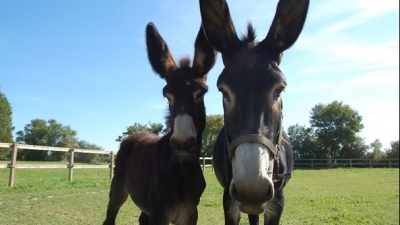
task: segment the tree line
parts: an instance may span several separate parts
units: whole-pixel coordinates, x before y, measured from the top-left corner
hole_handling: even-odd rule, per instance
[[[202,147],[201,156],[212,156],[212,152],[214,144],[219,133],[219,132],[223,126],[223,115],[208,115],[206,119],[206,127],[204,131],[203,130]],[[117,137],[116,141],[121,142],[125,138],[132,134],[142,132],[149,132],[153,133],[157,135],[163,135],[167,133],[168,127],[163,125],[162,123],[157,123],[149,121],[147,124],[134,123],[134,125],[127,127],[125,131],[121,135]]]
[[[311,109],[310,116],[310,126],[296,124],[288,127],[287,133],[291,141],[295,159],[306,159],[315,158],[326,159],[349,158],[361,158],[374,159],[395,158],[399,158],[399,140],[392,141],[389,149],[382,149],[382,144],[378,138],[372,143],[366,144],[364,138],[358,135],[364,127],[362,121],[362,117],[358,112],[342,102],[334,101],[332,103],[326,104],[317,104]],[[16,132],[17,136],[14,142],[34,145],[38,145],[62,147],[103,150],[100,146],[76,138],[77,132],[70,127],[62,124],[53,119],[46,120],[40,119],[32,119],[29,124],[25,125],[23,130]],[[220,130],[223,126],[223,115],[207,115],[206,127],[203,133],[202,148],[202,156],[212,156],[212,150],[215,142]],[[6,97],[0,91],[0,142],[14,143],[12,133],[15,128],[12,125],[12,108]],[[149,121],[147,124],[135,123],[122,132],[122,135],[118,135],[115,141],[120,142],[131,134],[145,131],[153,133],[157,135],[163,135],[168,131],[168,127],[161,123],[156,123]],[[62,161],[67,160],[67,153],[59,152],[47,152],[39,151],[21,150],[18,154],[18,159],[44,161],[42,160]],[[75,157],[75,161],[88,163],[108,161],[109,156],[79,153]],[[10,149],[0,149],[0,159],[9,157],[10,153]]]
[[[364,138],[358,135],[364,127],[362,123],[362,118],[357,111],[353,109],[348,105],[341,102],[335,101],[329,104],[318,104],[310,110],[310,127],[295,124],[288,127],[288,132],[294,153],[294,157],[298,159],[310,159],[314,158],[325,159],[351,158],[356,159],[372,159],[399,158],[399,140],[393,141],[389,144],[392,146],[388,149],[382,149],[382,144],[378,138],[370,144],[366,144]]]

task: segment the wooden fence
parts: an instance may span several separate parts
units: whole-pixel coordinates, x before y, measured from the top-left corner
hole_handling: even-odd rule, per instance
[[[12,148],[11,159],[11,164],[0,164],[0,168],[9,168],[10,170],[9,182],[8,186],[13,187],[15,183],[15,177],[16,169],[31,169],[36,168],[40,169],[49,168],[69,168],[69,175],[68,179],[70,182],[73,178],[73,171],[75,167],[75,169],[88,168],[110,168],[110,180],[113,176],[114,158],[114,152],[112,151],[93,150],[87,149],[68,148],[44,146],[28,145],[8,143],[0,143],[0,148]],[[51,151],[64,152],[69,152],[69,163],[65,165],[59,164],[17,164],[17,152],[22,149],[27,150]],[[74,153],[100,154],[107,155],[111,156],[110,164],[98,165],[80,165],[74,164]]]
[[[28,145],[8,143],[0,143],[0,148],[11,148],[12,146],[11,160],[10,164],[0,164],[0,168],[9,168],[10,170],[9,182],[8,186],[13,187],[15,183],[16,169],[35,169],[58,168],[69,168],[69,174],[68,179],[70,182],[73,178],[73,171],[75,167],[75,169],[104,168],[110,168],[110,180],[113,176],[114,160],[114,152],[112,151],[93,150],[87,149],[68,148],[54,147],[44,146]],[[27,150],[52,151],[65,152],[69,152],[69,163],[65,165],[61,164],[17,164],[17,152],[22,149]],[[110,164],[96,165],[84,165],[74,164],[74,153],[101,154],[106,155],[110,155]],[[201,164],[203,172],[206,167],[212,167],[212,157],[201,157],[199,163]],[[209,163],[211,164],[206,164],[206,162]]]
[[[113,176],[114,160],[114,152],[112,151],[93,150],[87,149],[67,148],[43,146],[29,145],[6,143],[0,143],[0,148],[12,148],[11,160],[11,164],[0,164],[0,168],[10,168],[9,187],[13,187],[15,182],[15,175],[16,169],[32,169],[36,168],[40,169],[49,168],[68,168],[69,172],[68,180],[71,181],[73,178],[73,169],[92,168],[110,168],[110,180]],[[328,159],[294,159],[294,164],[295,168],[317,168],[352,167],[395,167],[399,167],[399,159],[336,159],[332,160]],[[59,164],[17,164],[17,153],[19,149],[30,150],[50,151],[67,152],[69,153],[69,163],[65,165]],[[109,155],[111,159],[109,164],[97,165],[84,165],[74,164],[74,153],[100,154]],[[201,157],[199,162],[202,167],[203,173],[206,167],[212,167],[212,157]]]
[[[294,159],[294,168],[326,168],[347,167],[351,168],[356,167],[367,167],[371,168],[376,167],[399,167],[399,159],[393,158],[389,159],[336,159],[332,160],[328,159]],[[212,157],[201,157],[202,162],[203,172],[205,167],[212,167]],[[210,160],[210,164],[205,164],[206,160]]]
[[[204,172],[205,168],[208,167],[212,167],[212,159],[214,158],[210,157],[200,157],[201,164],[203,172]],[[206,164],[206,161],[209,161],[210,163],[211,164]]]
[[[345,167],[350,167],[348,168],[357,167],[367,167],[371,168],[376,167],[399,167],[399,158],[392,158],[390,159],[332,159],[334,160],[328,159],[294,159],[294,164],[295,168],[324,168]]]

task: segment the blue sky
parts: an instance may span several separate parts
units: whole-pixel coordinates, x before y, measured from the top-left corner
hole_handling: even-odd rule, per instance
[[[114,140],[133,123],[163,122],[168,101],[161,95],[165,81],[153,72],[148,62],[145,43],[145,27],[148,22],[153,21],[176,59],[185,56],[193,57],[195,37],[201,22],[198,0],[99,1],[17,0],[10,1],[0,0],[0,91],[6,95],[12,107],[15,132],[21,130],[33,119],[54,119],[78,132],[77,138],[102,146],[106,150],[118,150],[118,143]],[[399,2],[395,0],[380,1],[376,0],[313,0],[310,5],[309,12],[303,32],[294,46],[285,52],[280,66],[288,81],[288,87],[283,95],[284,105],[284,127],[297,124],[309,126],[310,110],[318,103],[327,104],[337,100],[349,105],[362,116],[364,128],[360,134],[368,144],[379,138],[386,149],[391,141],[399,140]],[[245,33],[247,21],[252,22],[257,32],[257,40],[262,40],[266,35],[275,12],[277,1],[255,0],[231,1],[229,3],[232,18],[238,33]],[[219,55],[215,66],[208,75],[209,92],[205,96],[207,114],[222,114],[222,98],[216,87],[216,80],[223,66]]]

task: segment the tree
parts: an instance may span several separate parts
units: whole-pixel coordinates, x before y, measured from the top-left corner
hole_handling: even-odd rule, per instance
[[[87,153],[75,153],[74,156],[74,160],[75,162],[90,163],[94,163],[103,162],[107,160],[105,156],[104,158],[104,155],[93,154]],[[97,150],[103,150],[103,148],[94,144],[88,142],[83,140],[77,141],[76,148],[84,149]]]
[[[212,153],[214,145],[220,131],[224,125],[224,119],[222,115],[208,115],[206,119],[206,127],[204,131],[203,130],[202,147],[202,156],[212,156]]]
[[[203,132],[202,145],[202,156],[212,156],[212,151],[217,137],[219,133],[223,126],[223,115],[208,115],[206,119],[206,127]],[[163,126],[161,123],[157,123],[147,122],[149,123],[144,125],[139,123],[134,123],[134,125],[127,127],[126,131],[122,133],[122,136],[117,136],[119,137],[115,140],[119,142],[127,137],[132,134],[142,132],[149,132],[153,133],[157,135],[161,135],[165,134],[168,130],[168,128]]]
[[[321,104],[317,104],[311,111],[310,121],[311,127],[315,128],[316,135],[321,144],[322,150],[326,152],[331,159],[338,158],[343,147],[349,144],[354,143],[358,140],[356,134],[363,129],[362,118],[358,113],[349,106],[337,101],[331,103],[326,105]]]
[[[387,151],[389,159],[390,158],[399,158],[399,140],[395,141],[394,141],[390,143],[391,147],[392,148],[387,150]]]
[[[367,154],[367,158],[372,159],[382,159],[387,158],[387,152],[386,154],[383,150],[382,152],[382,144],[379,139],[376,139],[375,141],[370,144],[370,148],[372,151]]]
[[[354,159],[364,158],[369,147],[369,146],[364,143],[364,139],[360,137],[356,137],[354,141],[354,142],[349,143],[345,143],[342,148],[340,152],[339,158]]]
[[[128,126],[126,131],[122,133],[122,136],[118,136],[116,140],[116,141],[120,142],[127,137],[132,134],[136,133],[145,132],[149,132],[153,133],[157,135],[161,135],[167,132],[167,126],[165,129],[162,123],[153,123],[149,121],[148,124],[143,125],[135,122],[133,126]]]
[[[11,143],[13,142],[13,138],[12,133],[14,129],[14,126],[12,126],[12,110],[11,106],[6,97],[3,93],[0,92],[0,142]],[[4,158],[9,154],[10,150],[9,148],[0,148],[0,159]]]
[[[77,141],[76,137],[77,133],[74,129],[73,131],[69,126],[65,126],[52,119],[47,121],[40,119],[33,119],[31,123],[24,126],[24,131],[18,131],[16,141],[19,143],[34,145],[50,146],[61,147],[67,147],[71,148],[75,147]],[[37,161],[48,160],[56,160],[58,161],[67,159],[67,153],[63,152],[53,152],[49,153],[45,151],[22,150],[18,156],[20,158],[27,160],[33,160]]]
[[[327,156],[321,149],[318,145],[319,143],[313,128],[308,128],[304,126],[300,126],[297,124],[288,127],[288,135],[290,138],[291,145],[293,150],[294,158],[298,159],[315,158],[327,158]]]

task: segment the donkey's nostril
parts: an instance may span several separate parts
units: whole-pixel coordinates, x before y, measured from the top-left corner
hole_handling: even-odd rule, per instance
[[[175,150],[178,146],[178,143],[176,139],[175,138],[171,138],[170,142],[171,148],[172,146]]]
[[[272,199],[274,196],[274,188],[272,184],[271,187],[270,185],[266,195],[264,197],[264,201],[268,201]]]
[[[196,143],[196,138],[194,137],[190,137],[192,138],[189,138],[188,142],[187,145],[188,143],[188,148],[193,149],[191,148],[195,147]]]
[[[187,151],[191,150],[195,147],[196,143],[196,138],[192,137],[189,138],[185,140],[181,141],[180,141],[174,138],[171,138],[170,143],[173,148],[179,151]]]

